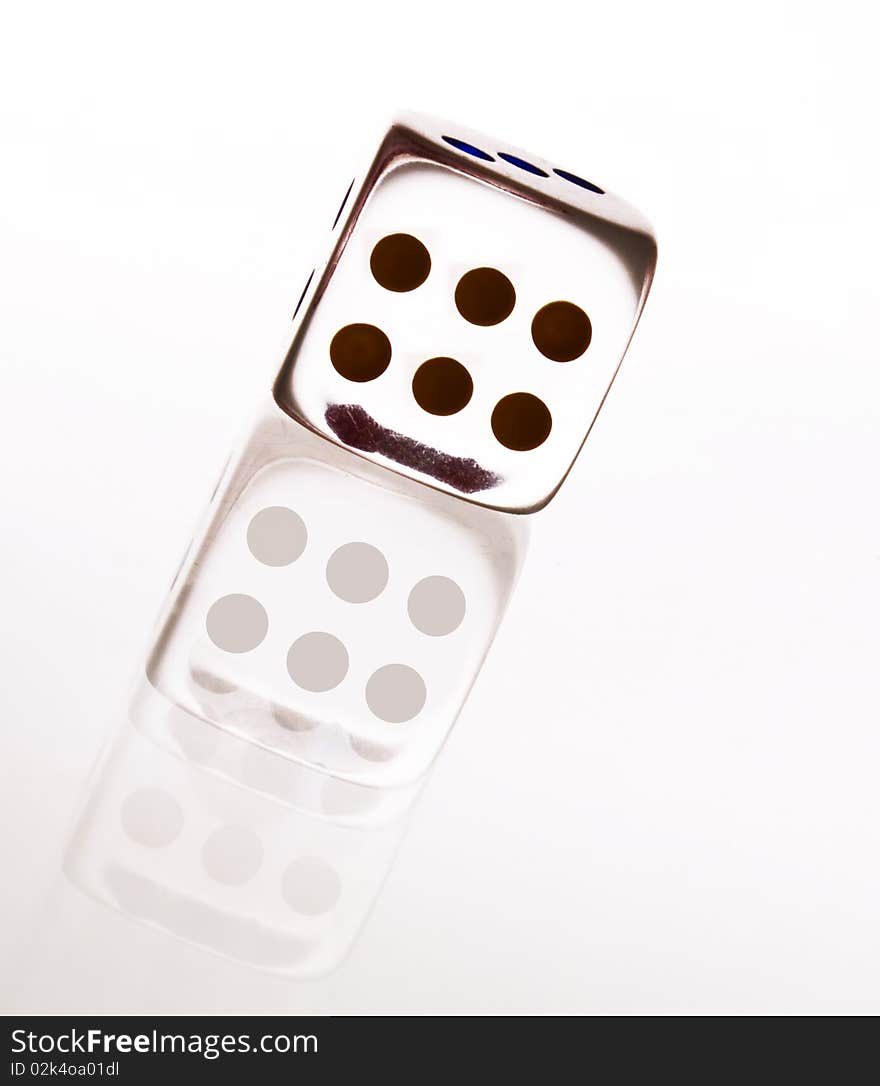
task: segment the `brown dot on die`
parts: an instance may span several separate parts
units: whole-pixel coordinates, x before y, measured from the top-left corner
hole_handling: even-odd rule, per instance
[[[504,397],[498,402],[492,414],[491,421],[492,429],[498,441],[507,448],[516,451],[529,451],[538,447],[547,439],[552,427],[552,418],[549,410],[542,400],[531,394],[523,392],[517,392]]]
[[[507,318],[513,310],[516,299],[515,289],[509,279],[501,272],[494,268],[482,267],[467,272],[460,280],[455,290],[455,303],[461,316],[472,324],[483,326],[491,326],[499,324]]]
[[[364,542],[352,542],[339,547],[330,557],[326,566],[326,578],[329,586],[337,597],[351,603],[363,603],[372,601],[380,595],[386,586],[389,578],[388,564],[383,554],[376,548]]]
[[[413,379],[412,386],[413,395],[420,407],[432,414],[442,416],[452,415],[464,408],[470,400],[473,392],[473,381],[467,369],[460,362],[448,357],[437,357],[424,362],[417,371]]]
[[[147,787],[131,793],[124,801],[121,811],[122,826],[128,837],[138,844],[152,848],[164,847],[174,841],[181,831],[184,821],[183,809],[173,796],[162,789]]]
[[[302,857],[292,862],[286,869],[282,876],[281,893],[284,900],[295,912],[308,916],[317,916],[328,912],[334,908],[342,892],[342,883],[336,871],[325,861],[317,857]]]
[[[424,634],[436,637],[448,635],[458,628],[463,620],[466,610],[466,600],[463,592],[456,582],[444,576],[429,576],[418,582],[410,592],[407,606],[410,619],[415,627]]]
[[[387,369],[391,358],[392,351],[389,339],[380,329],[370,324],[356,323],[344,327],[335,334],[330,345],[330,356],[332,364],[339,374],[350,381],[362,383],[376,379]]]
[[[400,293],[412,291],[421,285],[429,275],[431,268],[431,259],[428,251],[421,241],[409,234],[397,233],[385,237],[376,244],[371,255],[370,262],[371,272],[378,283],[387,290]]]
[[[384,721],[397,724],[407,722],[417,716],[424,707],[427,695],[426,687],[423,679],[413,668],[403,664],[389,664],[380,668],[373,673],[366,684],[365,695],[368,707],[375,716]]]
[[[302,519],[295,511],[283,506],[271,506],[261,510],[251,519],[247,531],[247,542],[249,549],[257,560],[268,566],[279,567],[291,564],[300,557],[306,546],[308,534],[305,524]]]
[[[287,657],[288,672],[293,680],[300,688],[315,693],[327,692],[340,684],[347,674],[349,667],[349,655],[343,643],[333,635],[320,631],[314,631],[301,636],[292,644]]]
[[[580,357],[587,349],[591,341],[592,331],[590,319],[582,309],[572,303],[565,301],[554,301],[542,307],[533,318],[531,331],[533,340],[537,348],[545,357],[558,362],[568,362]]]
[[[240,885],[250,880],[257,872],[262,864],[264,852],[263,845],[255,832],[247,827],[235,825],[226,825],[212,832],[205,842],[202,851],[202,862],[209,876],[218,882],[231,886]]]
[[[260,645],[265,638],[268,631],[268,616],[263,606],[255,599],[248,595],[235,593],[223,597],[214,602],[208,611],[205,622],[208,635],[213,643],[222,650],[231,653],[243,653],[251,651]]]
[[[368,741],[355,736],[349,736],[349,744],[352,749],[360,758],[372,762],[383,762],[391,760],[395,755],[394,750],[380,744]]]

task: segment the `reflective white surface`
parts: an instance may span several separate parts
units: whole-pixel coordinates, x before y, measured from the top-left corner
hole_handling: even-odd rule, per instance
[[[135,25],[124,7],[21,6],[1,44],[6,161],[0,217],[4,455],[2,677],[2,1002],[30,1011],[527,1011],[878,1012],[878,877],[878,504],[880,368],[877,363],[875,39],[865,4],[841,3],[833,12],[781,3],[741,4],[733,21],[697,3],[589,8],[586,34],[560,33],[557,21],[508,23],[509,5],[453,4],[414,50],[412,11],[387,3],[380,33],[374,9],[315,8],[305,48],[300,15],[288,6],[231,11],[156,5]],[[130,920],[59,881],[63,845],[99,748],[116,725],[154,616],[258,385],[267,391],[288,337],[288,319],[343,196],[352,146],[373,108],[392,109],[405,101],[557,155],[561,165],[630,195],[657,224],[664,260],[634,346],[569,481],[535,524],[529,558],[499,636],[422,799],[383,891],[349,958],[327,978],[298,982],[268,976]],[[512,54],[530,58],[526,76],[511,78]]]

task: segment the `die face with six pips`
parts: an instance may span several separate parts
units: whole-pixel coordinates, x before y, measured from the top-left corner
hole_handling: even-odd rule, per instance
[[[331,257],[315,276],[298,313],[294,340],[275,387],[276,401],[288,414],[338,444],[393,470],[471,501],[504,511],[529,512],[543,507],[564,480],[607,393],[638,319],[653,273],[656,249],[649,227],[633,209],[588,181],[529,156],[494,150],[492,141],[421,118],[405,118],[391,126],[369,171],[350,191],[338,221]]]

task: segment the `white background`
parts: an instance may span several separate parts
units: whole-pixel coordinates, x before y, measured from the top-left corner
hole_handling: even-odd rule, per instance
[[[2,368],[2,819],[4,998],[23,1010],[750,1012],[880,1012],[879,829],[880,410],[876,39],[867,3],[526,5],[450,0],[433,8],[387,1],[368,4],[9,4],[0,38],[0,345]],[[166,586],[228,448],[279,364],[291,310],[351,174],[352,156],[397,107],[439,113],[541,154],[626,196],[650,216],[660,236],[659,276],[623,371],[570,481],[534,524],[532,552],[506,624],[432,780],[382,896],[349,960],[331,977],[304,985],[269,980],[106,914],[116,968],[76,979],[56,965],[40,974],[23,946],[39,927],[71,815],[100,746],[116,723]],[[71,944],[77,941],[76,902],[61,905]],[[133,978],[127,956],[154,965]]]

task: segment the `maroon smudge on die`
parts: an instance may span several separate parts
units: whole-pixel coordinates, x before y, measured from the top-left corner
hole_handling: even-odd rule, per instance
[[[422,472],[464,493],[470,494],[489,489],[501,481],[498,475],[483,468],[473,459],[454,456],[438,450],[380,424],[361,406],[353,404],[331,404],[326,409],[325,420],[335,435],[348,446],[364,452],[378,453],[405,467]]]

